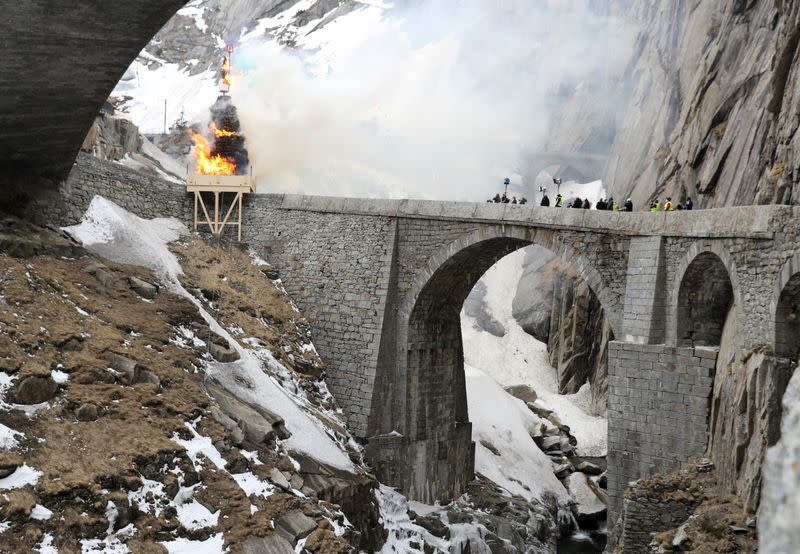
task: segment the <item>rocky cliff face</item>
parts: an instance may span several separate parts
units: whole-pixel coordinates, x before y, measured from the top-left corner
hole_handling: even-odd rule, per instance
[[[525,331],[548,345],[551,366],[556,369],[560,394],[575,393],[584,383],[589,382],[592,390],[592,413],[605,416],[607,409],[607,342],[613,339],[610,326],[605,317],[599,301],[591,290],[570,265],[542,248],[533,247],[528,249],[524,262],[525,268],[514,298],[513,314]]]
[[[620,103],[610,158],[603,177],[616,198],[631,195],[638,206],[654,196],[680,198],[691,196],[700,207],[796,202],[800,177],[798,118],[800,99],[798,44],[800,40],[800,2],[780,0],[764,1],[726,0],[715,2],[651,2],[613,2],[611,11],[640,29],[619,95]]]

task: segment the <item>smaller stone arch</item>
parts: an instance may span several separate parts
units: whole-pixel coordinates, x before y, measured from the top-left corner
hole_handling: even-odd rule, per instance
[[[729,253],[720,244],[713,243],[695,243],[689,249],[677,269],[671,303],[674,308],[676,332],[675,337],[677,346],[719,346],[728,313],[731,308],[735,308],[737,324],[741,320],[742,311],[738,276],[735,265]]]
[[[780,271],[771,303],[771,312],[774,316],[774,351],[776,356],[796,360],[800,351],[800,252],[785,261]]]

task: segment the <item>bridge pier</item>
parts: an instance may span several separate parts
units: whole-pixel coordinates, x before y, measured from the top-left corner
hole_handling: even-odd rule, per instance
[[[410,440],[399,434],[380,435],[369,438],[366,448],[366,456],[376,473],[376,477],[383,483],[397,488],[405,493],[409,498],[430,504],[450,501],[459,495],[474,478],[474,466],[475,446],[471,439],[472,427],[470,423],[457,423],[452,429],[443,431],[430,439],[422,440]]]
[[[609,527],[613,526],[621,511],[624,492],[630,482],[658,473],[666,473],[684,466],[690,458],[705,454],[708,445],[710,412],[715,371],[718,354],[716,350],[708,348],[684,348],[614,341],[609,344],[608,370],[609,374],[608,403],[608,465]]]

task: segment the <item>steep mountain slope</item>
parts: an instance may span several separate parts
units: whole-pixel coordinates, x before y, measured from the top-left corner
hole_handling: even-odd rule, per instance
[[[323,381],[324,369],[310,341],[308,327],[266,265],[240,251],[210,246],[195,238],[176,243],[172,255],[164,243],[178,239],[182,225],[174,220],[142,220],[97,197],[82,225],[71,230],[88,247],[121,261],[103,260],[62,237],[5,217],[0,233],[5,271],[0,279],[0,322],[3,344],[0,377],[0,549],[4,552],[142,551],[183,552],[190,548],[233,552],[274,547],[285,552],[301,540],[308,550],[347,551],[351,545],[370,551],[384,542],[371,479]],[[151,270],[120,262],[147,264]]]

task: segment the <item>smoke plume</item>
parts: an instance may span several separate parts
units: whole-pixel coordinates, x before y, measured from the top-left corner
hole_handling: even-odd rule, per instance
[[[580,98],[613,124],[614,84],[620,80],[635,34],[618,19],[597,13],[588,0],[570,2],[515,0],[429,0],[387,9],[368,5],[308,35],[305,46],[319,46],[317,51],[290,50],[268,40],[248,41],[236,53],[236,66],[244,68],[245,76],[233,92],[260,192],[290,192],[332,195],[484,200],[500,190],[503,177],[510,175],[515,186],[532,185],[536,176],[525,160],[534,152],[583,146],[582,129],[558,129],[559,114]]]

